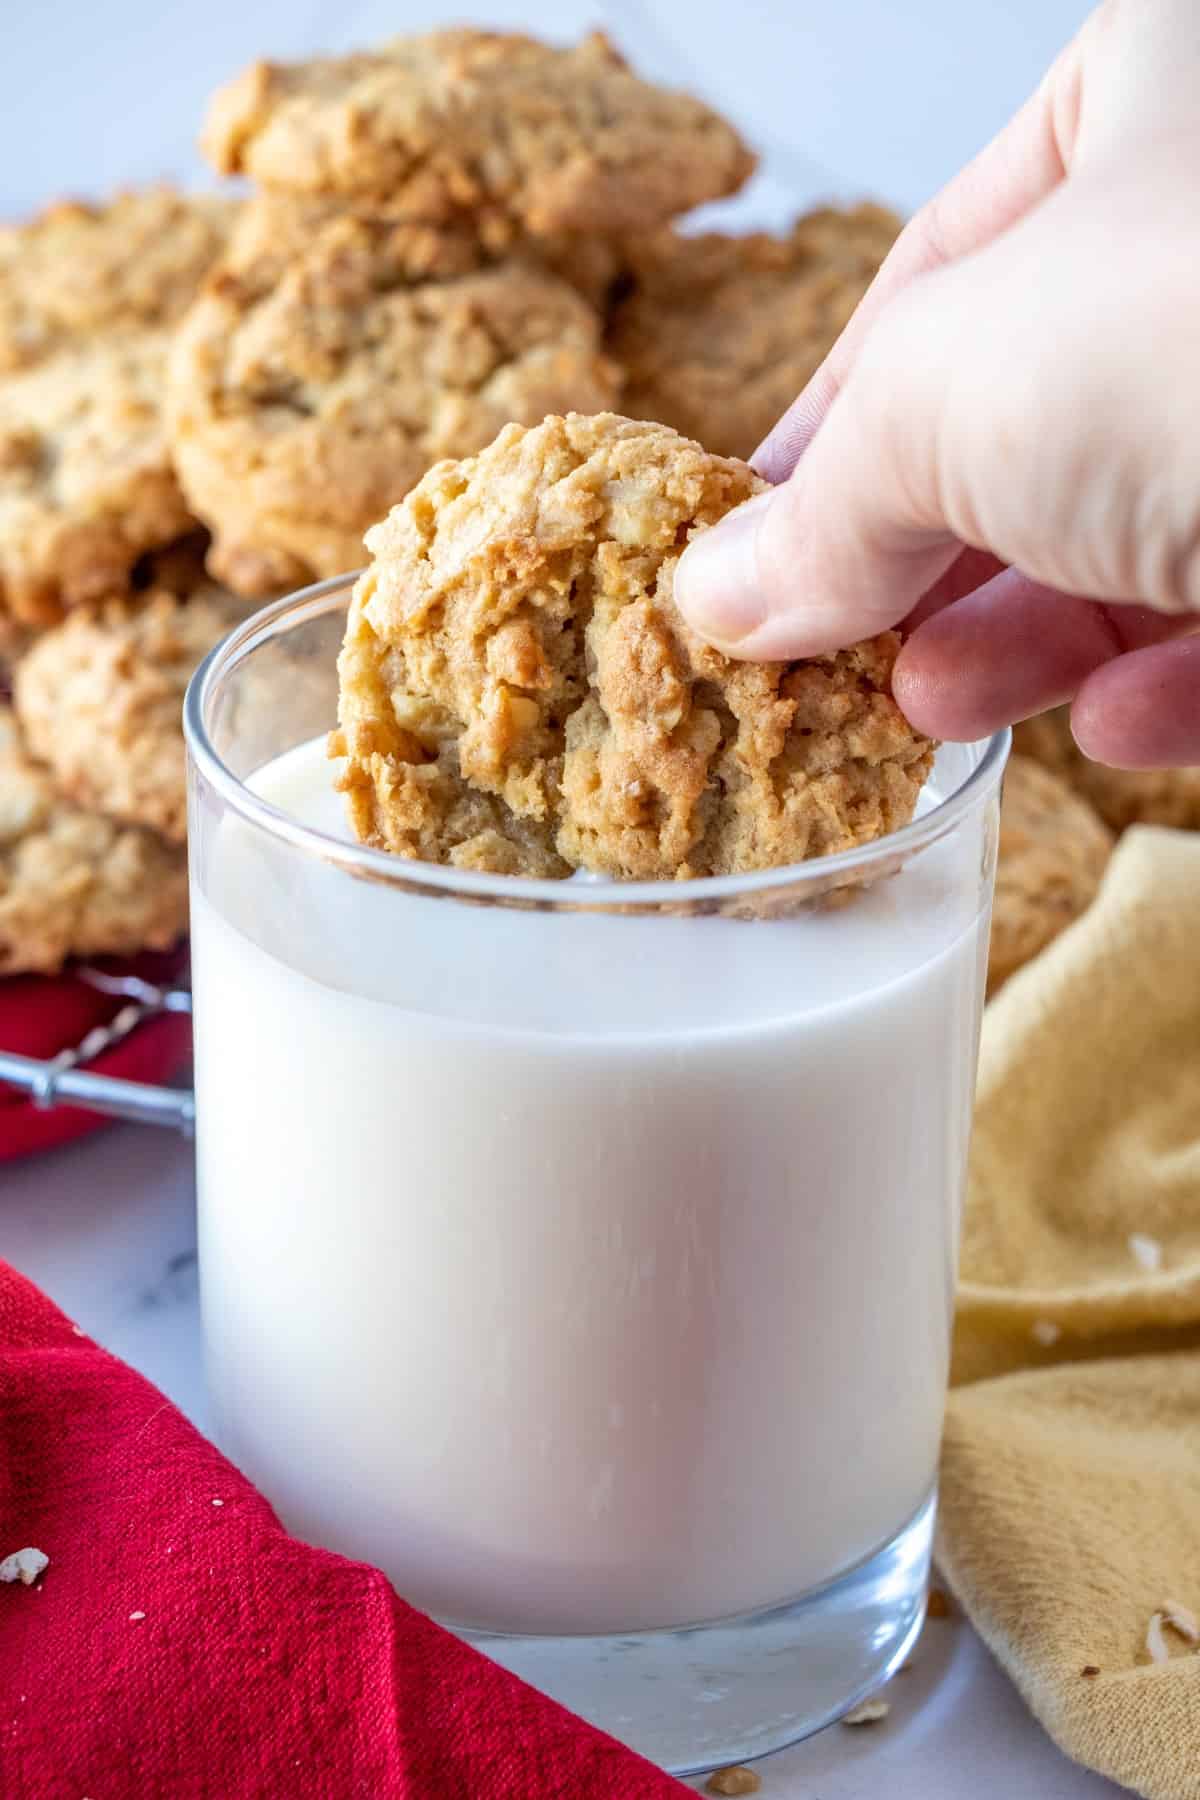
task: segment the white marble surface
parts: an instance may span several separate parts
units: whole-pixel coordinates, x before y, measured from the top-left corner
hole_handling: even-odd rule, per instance
[[[734,217],[780,223],[797,204],[824,196],[870,192],[911,209],[1003,123],[1086,12],[1084,0],[796,0],[585,0],[400,0],[329,5],[325,0],[212,0],[205,6],[169,7],[147,0],[74,1],[70,4],[11,7],[4,18],[5,105],[0,123],[0,216],[13,216],[63,192],[98,192],[118,182],[165,175],[202,179],[193,141],[206,93],[252,56],[346,46],[464,15],[565,37],[602,23],[650,76],[691,84],[724,106],[764,152],[764,169]],[[202,1426],[205,1406],[199,1359],[191,1156],[183,1144],[151,1130],[120,1129],[44,1158],[0,1170],[0,1254],[30,1275],[102,1342],[140,1368]],[[893,1715],[885,1725],[857,1733],[836,1728],[765,1767],[763,1796],[779,1800],[842,1800],[882,1791],[900,1800],[994,1800],[1096,1800],[1117,1790],[1073,1767],[1052,1748],[966,1626],[930,1626],[912,1674],[896,1682]]]

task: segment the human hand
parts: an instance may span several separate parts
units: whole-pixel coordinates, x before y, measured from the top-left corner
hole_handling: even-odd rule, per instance
[[[916,726],[939,738],[970,739],[1068,699],[1079,745],[1096,759],[1130,767],[1200,762],[1200,639],[1183,635],[1200,625],[1200,203],[1200,11],[1193,0],[1107,0],[1055,63],[1037,92],[999,137],[908,225],[838,345],[753,459],[777,491],[750,502],[688,547],[676,573],[676,599],[694,627],[732,655],[765,660],[815,654],[906,621],[909,634],[894,671],[895,696]]]

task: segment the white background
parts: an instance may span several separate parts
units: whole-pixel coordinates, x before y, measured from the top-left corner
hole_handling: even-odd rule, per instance
[[[507,4],[477,0],[468,16],[566,38],[595,23],[604,26],[646,74],[700,90],[725,109],[763,153],[764,169],[735,218],[778,225],[796,205],[819,198],[869,193],[912,210],[982,144],[1022,101],[1087,11],[1084,0],[648,0]],[[467,14],[442,0],[334,5],[318,0],[224,0],[173,8],[155,0],[58,5],[45,0],[9,0],[0,10],[0,55],[6,99],[0,117],[0,216],[14,217],[61,194],[97,194],[118,183],[164,176],[204,180],[194,142],[207,93],[253,57],[348,47]],[[148,1130],[125,1130],[0,1173],[0,1253],[39,1281],[88,1329],[144,1370],[201,1423],[205,1415],[198,1352],[190,1154],[184,1146]],[[764,1767],[763,1800],[845,1800],[884,1792],[893,1800],[1099,1800],[1118,1791],[1070,1766],[1044,1739],[966,1626],[932,1626],[918,1651],[916,1672],[896,1685],[893,1716],[885,1726],[857,1733],[837,1729]]]
[[[950,175],[1015,109],[1089,10],[1084,0],[553,0],[391,0],[348,0],[214,0],[179,7],[148,0],[6,0],[0,11],[4,104],[0,118],[0,214],[10,216],[51,197],[159,175],[198,177],[202,166],[193,147],[206,95],[253,57],[357,46],[387,35],[468,17],[568,38],[593,25],[604,26],[650,77],[693,87],[723,106],[765,154],[774,205],[790,184],[799,198],[828,186],[868,191],[910,209]]]

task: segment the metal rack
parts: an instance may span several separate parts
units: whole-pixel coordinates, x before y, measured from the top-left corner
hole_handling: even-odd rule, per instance
[[[85,965],[74,970],[78,978],[101,992],[126,1001],[108,1023],[93,1028],[76,1044],[45,1060],[0,1050],[0,1082],[27,1094],[40,1111],[67,1104],[123,1120],[171,1127],[190,1137],[194,1123],[194,1097],[190,1091],[115,1078],[92,1070],[87,1066],[148,1021],[163,1014],[191,1014],[191,992],[185,985],[159,986],[132,976],[115,976]]]

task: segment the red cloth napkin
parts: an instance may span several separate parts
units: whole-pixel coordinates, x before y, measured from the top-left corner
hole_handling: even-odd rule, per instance
[[[494,1665],[401,1601],[380,1572],[289,1539],[265,1500],[149,1383],[88,1340],[24,1278],[0,1262],[0,1558],[28,1546],[46,1552],[50,1565],[36,1586],[0,1585],[0,1791],[7,1800],[481,1800],[677,1800],[682,1786]]]
[[[36,1058],[49,1058],[64,1048],[76,1046],[93,1027],[111,1022],[125,1002],[79,979],[69,971],[59,976],[15,976],[0,980],[0,1048]],[[190,1019],[174,1013],[145,1021],[132,1034],[86,1065],[90,1071],[140,1082],[163,1083],[185,1066],[190,1054]],[[112,1122],[103,1116],[74,1106],[41,1110],[24,1094],[0,1082],[0,1161],[54,1147]],[[98,965],[113,973],[131,973],[155,984],[165,984],[176,976],[187,958],[184,950],[162,955],[148,955],[128,961],[103,960]]]

